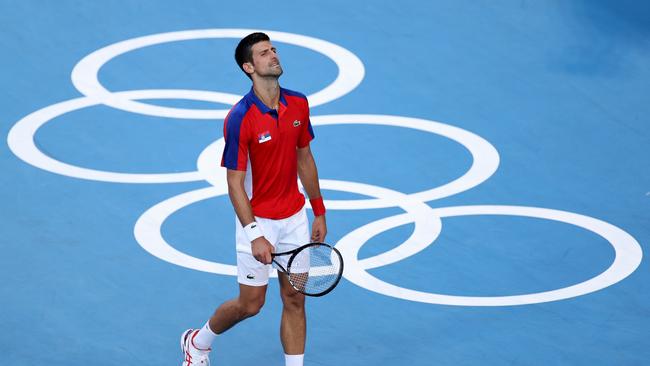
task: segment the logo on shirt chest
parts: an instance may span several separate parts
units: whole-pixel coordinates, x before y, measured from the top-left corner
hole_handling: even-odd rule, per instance
[[[258,143],[263,143],[271,140],[271,135],[269,131],[265,131],[259,134],[258,135]]]
[[[300,120],[296,120],[293,122],[293,126],[296,127],[300,126],[301,125],[301,121]]]

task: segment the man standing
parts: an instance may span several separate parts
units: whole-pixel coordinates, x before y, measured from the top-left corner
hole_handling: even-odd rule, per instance
[[[225,147],[221,164],[227,168],[227,180],[230,199],[237,217],[236,236],[239,296],[220,305],[202,329],[189,329],[182,334],[181,343],[185,358],[182,366],[209,365],[208,353],[214,338],[242,320],[257,314],[264,303],[273,253],[292,250],[311,241],[318,242],[324,241],[327,231],[323,201],[320,191],[316,166],[309,145],[314,136],[309,117],[309,107],[305,95],[279,87],[278,80],[283,71],[275,48],[265,33],[252,33],[241,40],[236,48],[235,57],[237,64],[253,83],[250,92],[234,105],[224,122]],[[305,297],[291,287],[285,274],[279,273],[280,292],[283,305],[280,334],[287,366],[303,366],[306,331]],[[297,181],[299,177],[308,196],[315,216],[310,237],[303,193],[299,191]]]

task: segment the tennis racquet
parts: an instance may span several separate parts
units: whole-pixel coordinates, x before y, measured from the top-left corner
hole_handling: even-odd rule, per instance
[[[315,297],[322,296],[332,291],[338,284],[342,276],[344,264],[340,252],[334,247],[324,243],[310,243],[290,251],[272,254],[273,264],[278,270],[286,274],[289,282],[295,290],[306,295]],[[281,256],[289,256],[287,263],[285,268],[275,259]]]

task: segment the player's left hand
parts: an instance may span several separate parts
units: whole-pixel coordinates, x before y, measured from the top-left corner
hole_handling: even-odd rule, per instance
[[[325,217],[325,215],[315,216],[312,226],[311,242],[324,242],[327,232],[327,227]]]

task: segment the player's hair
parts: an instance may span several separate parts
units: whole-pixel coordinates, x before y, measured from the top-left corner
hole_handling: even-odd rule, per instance
[[[247,62],[253,62],[252,51],[252,46],[259,42],[266,41],[270,41],[269,36],[264,33],[260,32],[256,32],[248,35],[242,39],[237,46],[235,52],[235,59],[237,64],[244,73],[251,79],[251,75],[246,72],[243,68],[243,64]]]

